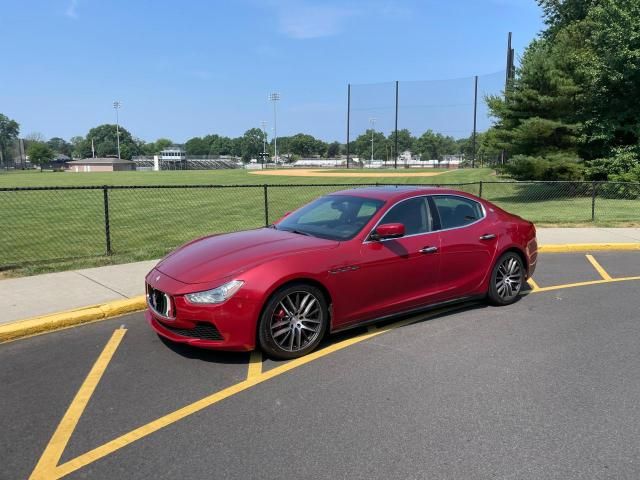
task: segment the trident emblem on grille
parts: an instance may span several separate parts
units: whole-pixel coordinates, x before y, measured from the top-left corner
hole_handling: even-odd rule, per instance
[[[160,280],[160,275],[157,275],[155,279],[156,282]]]

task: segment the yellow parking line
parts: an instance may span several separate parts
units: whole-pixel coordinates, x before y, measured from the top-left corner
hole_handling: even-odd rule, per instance
[[[601,276],[604,280],[612,280],[612,278],[593,256],[587,253],[586,257],[587,259]]]
[[[94,392],[102,376],[126,332],[124,328],[116,329],[81,386],[55,431],[43,453],[30,478],[32,480],[41,479],[46,480],[58,478],[56,467],[69,440],[90,398]]]
[[[421,321],[429,318],[465,308],[469,304],[461,304],[429,313],[421,316],[400,321],[354,337],[346,339],[267,371],[248,378],[243,381],[219,391],[146,424],[56,467],[46,476],[31,478],[46,478],[50,480],[55,480],[71,473],[132,443],[205,408],[268,380],[350,346],[397,328]]]
[[[635,277],[612,278],[608,280],[603,279],[569,284],[558,285],[546,287],[542,287],[536,290],[531,293],[539,293],[563,289],[594,285],[631,281],[640,280],[640,275]]]
[[[262,352],[257,350],[252,351],[250,356],[248,370],[247,375],[247,379],[260,375],[262,372]]]
[[[540,288],[536,281],[531,277],[527,280],[527,281],[530,286],[532,290],[532,292],[538,291]]]

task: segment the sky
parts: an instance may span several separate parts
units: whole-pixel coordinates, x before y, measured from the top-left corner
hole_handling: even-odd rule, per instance
[[[346,141],[347,84],[352,84],[352,137],[370,126],[375,117],[374,128],[388,132],[394,121],[395,80],[399,81],[399,128],[407,127],[414,132],[431,128],[459,137],[469,132],[473,105],[473,75],[480,75],[480,93],[499,93],[504,77],[507,32],[512,31],[515,51],[518,55],[543,27],[536,0],[336,0],[329,1],[259,0],[0,0],[2,74],[0,78],[0,112],[21,123],[21,136],[37,132],[47,137],[85,135],[91,127],[104,123],[115,123],[114,99],[121,101],[120,123],[135,136],[150,142],[163,136],[181,144],[191,137],[215,133],[235,137],[266,120],[269,134],[273,134],[273,106],[268,100],[269,92],[280,92],[281,98],[277,105],[277,135],[305,132],[326,140]],[[485,108],[481,104],[478,122],[480,130],[489,126]]]

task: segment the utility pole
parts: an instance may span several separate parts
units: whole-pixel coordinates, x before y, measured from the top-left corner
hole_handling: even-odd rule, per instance
[[[394,168],[398,169],[397,168],[398,150],[398,120],[399,98],[399,81],[396,81],[395,84],[395,143],[395,157]]]
[[[273,102],[274,124],[273,131],[274,129],[274,162],[278,163],[277,162],[278,158],[277,145],[277,117],[276,104],[280,99],[280,93],[274,92],[269,95],[269,100]]]
[[[369,119],[371,126],[371,157],[370,164],[373,162],[374,158],[374,141],[375,123],[377,119],[373,117]]]
[[[115,109],[116,113],[116,123],[117,143],[117,147],[118,159],[121,159],[120,145],[119,138],[119,116],[118,112],[122,105],[120,101],[114,101],[113,104],[113,108]]]
[[[348,84],[348,94],[347,117],[347,128],[346,151],[346,157],[347,155],[346,164],[346,168],[349,169],[350,146],[350,109],[351,101],[350,103],[351,97],[351,86],[352,85]]]
[[[262,162],[262,166],[264,169],[264,160],[266,156],[266,147],[267,135],[266,130],[267,122],[262,120],[261,125],[263,133],[263,143]]]
[[[472,168],[475,168],[476,152],[476,147],[477,125],[477,108],[478,86],[478,77],[476,74],[475,79],[474,102],[474,107],[473,130],[473,141]]]

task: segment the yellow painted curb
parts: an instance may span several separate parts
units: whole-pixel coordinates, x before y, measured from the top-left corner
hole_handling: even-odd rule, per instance
[[[640,243],[592,243],[588,244],[551,244],[538,246],[538,252],[543,253],[566,253],[579,252],[602,251],[640,251]]]
[[[27,319],[0,325],[0,343],[36,334],[105,319],[124,314],[141,310],[146,307],[145,295],[127,299],[114,301],[102,304],[85,307],[78,309]]]

